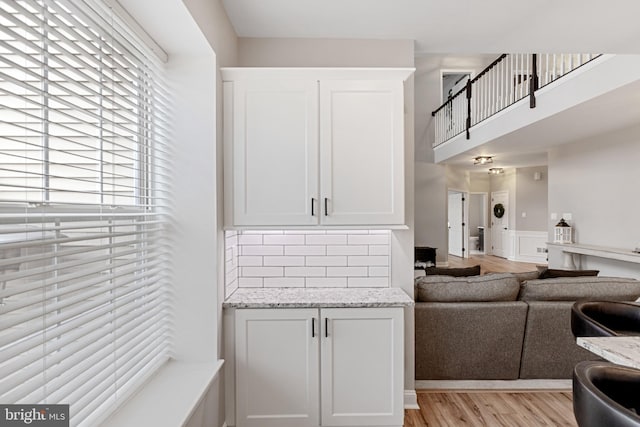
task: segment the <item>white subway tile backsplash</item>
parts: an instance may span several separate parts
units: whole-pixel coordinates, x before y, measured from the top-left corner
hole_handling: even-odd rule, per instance
[[[347,244],[347,235],[342,234],[338,235],[305,235],[307,245],[343,245]]]
[[[368,276],[371,277],[389,277],[390,275],[390,270],[388,266],[369,266],[368,269]]]
[[[331,230],[305,230],[229,231],[225,233],[225,295],[229,295],[238,287],[390,287],[390,230]]]
[[[263,278],[261,277],[239,277],[238,282],[239,287],[263,287]]]
[[[389,266],[389,256],[348,256],[348,266]]]
[[[327,271],[326,273],[327,277],[349,277],[353,276],[360,277],[368,277],[368,268],[365,266],[359,266],[357,267],[327,267]]]
[[[326,277],[326,267],[285,267],[284,273],[286,277]]]
[[[260,234],[243,234],[239,236],[238,243],[240,245],[261,245],[263,242],[263,236]]]
[[[268,277],[264,279],[264,287],[305,287],[305,279],[302,277]]]
[[[306,266],[347,266],[347,256],[306,256]]]
[[[307,277],[305,280],[306,287],[340,287],[342,288],[347,287],[347,277],[318,278],[320,277]]]
[[[389,287],[389,277],[364,277],[366,278],[358,277],[349,277],[347,287]]]
[[[283,267],[277,267],[269,266],[267,267],[240,267],[241,274],[240,272],[241,277],[284,277],[284,271]]]
[[[261,256],[251,256],[241,255],[243,256],[238,256],[238,265],[241,266],[263,266],[263,257]]]
[[[309,255],[322,256],[327,255],[327,247],[321,245],[311,246],[295,245],[290,246],[284,246],[284,255]]]
[[[305,235],[288,235],[267,235],[263,236],[263,243],[266,245],[298,245],[305,244]]]
[[[327,255],[368,255],[368,246],[364,245],[345,245],[335,246],[327,246],[326,249]]]
[[[246,246],[241,246],[240,254],[243,255],[273,256],[284,255],[284,246],[276,246],[248,245]]]
[[[372,255],[389,255],[389,245],[369,245],[368,247],[369,253],[367,254]]]
[[[349,234],[348,237],[348,244],[351,245],[388,245],[390,240],[388,234],[369,234],[365,235],[355,234]]]
[[[305,266],[305,257],[301,256],[264,256],[264,266]]]

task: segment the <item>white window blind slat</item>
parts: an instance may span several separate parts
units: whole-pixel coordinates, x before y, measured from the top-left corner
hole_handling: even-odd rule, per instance
[[[113,354],[117,348],[128,346],[147,338],[136,336],[143,333],[146,337],[149,333],[165,337],[170,333],[167,324],[160,328],[153,328],[155,322],[162,322],[163,304],[159,304],[157,308],[145,312],[143,316],[137,316],[114,330],[113,317],[105,325],[110,326],[109,331],[105,335],[104,326],[90,334],[78,336],[75,341],[62,343],[56,342],[52,345],[43,346],[35,349],[41,353],[46,351],[48,364],[52,367],[47,370],[44,377],[36,359],[30,364],[25,363],[21,370],[12,375],[2,379],[3,386],[11,387],[11,393],[2,397],[3,399],[20,400],[28,400],[34,393],[38,393],[45,385],[51,389],[52,393],[57,393],[64,389],[66,382],[65,378],[75,378],[83,372],[79,362],[92,360],[91,367],[101,362],[108,366],[113,363],[115,359],[109,356]],[[51,398],[59,402],[55,395],[51,393]]]
[[[48,335],[57,339],[54,343],[49,343],[47,349],[52,352],[57,352],[62,349],[68,352],[86,357],[104,347],[106,342],[111,342],[112,338],[104,333],[103,329],[114,322],[111,313],[115,311],[109,307],[102,307],[91,312],[89,316],[85,316],[83,325],[79,327],[72,323],[62,324],[48,330]],[[10,362],[3,365],[7,368],[7,372],[15,372],[0,380],[0,384],[8,383],[14,378],[29,378],[35,374],[28,368],[33,368],[37,374],[42,369],[33,364],[43,357],[38,352],[43,343],[35,337],[30,337],[13,346],[5,355],[11,357]],[[137,302],[134,297],[128,301],[120,303],[116,312],[124,323],[136,320],[137,314],[133,315]],[[146,300],[157,304],[160,311],[164,310],[167,304],[166,297],[158,288],[155,292],[146,295]],[[99,343],[98,347],[92,347],[95,343]]]
[[[0,371],[9,373],[0,377],[0,400],[4,403],[70,403],[71,426],[90,426],[102,419],[171,356],[171,242],[167,240],[171,222],[171,104],[171,95],[164,78],[163,64],[102,0],[0,0]]]

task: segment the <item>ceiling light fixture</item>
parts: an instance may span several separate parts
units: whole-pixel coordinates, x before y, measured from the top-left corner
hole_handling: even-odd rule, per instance
[[[493,160],[491,156],[479,156],[474,158],[474,165],[479,165],[477,164],[483,165],[493,163]]]
[[[488,173],[491,174],[495,175],[504,174],[504,169],[502,168],[490,168]]]

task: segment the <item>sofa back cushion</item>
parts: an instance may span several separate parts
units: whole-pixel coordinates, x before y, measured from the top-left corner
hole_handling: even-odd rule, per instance
[[[464,277],[436,276],[425,276],[416,280],[416,301],[421,302],[472,302],[495,301],[516,301],[519,289],[519,284],[515,276],[509,273],[499,273],[480,276]]]
[[[480,275],[481,271],[481,266],[479,265],[469,267],[454,268],[440,267],[426,267],[425,270],[426,275],[436,275],[443,276],[462,277],[475,276]]]
[[[636,300],[640,295],[640,281],[634,279],[611,277],[601,277],[585,276],[583,277],[569,277],[546,279],[532,280],[524,282],[521,287],[518,299],[525,301],[572,301],[584,299],[595,300]]]

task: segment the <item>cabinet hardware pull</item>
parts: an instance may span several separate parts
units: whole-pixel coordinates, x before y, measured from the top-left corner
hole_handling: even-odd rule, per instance
[[[328,318],[325,318],[325,337],[328,337],[329,336],[328,331]]]
[[[324,199],[324,206],[325,216],[328,216],[328,199],[326,196]]]
[[[312,318],[312,338],[315,337],[315,318],[316,317]]]
[[[315,216],[314,208],[315,204],[315,198],[311,198],[311,216]]]

